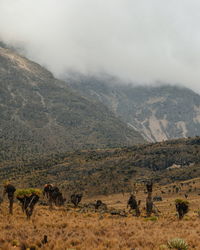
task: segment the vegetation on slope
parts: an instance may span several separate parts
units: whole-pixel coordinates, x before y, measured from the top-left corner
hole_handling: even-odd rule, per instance
[[[39,65],[17,54],[13,50],[2,48],[0,43],[0,141],[0,160],[15,159],[19,157],[26,157],[35,154],[70,151],[78,149],[87,149],[134,145],[134,144],[145,141],[141,135],[133,129],[128,128],[126,124],[121,121],[105,106],[99,102],[83,97],[68,87],[60,81],[54,78],[51,73]]]
[[[200,176],[200,137],[174,140],[164,142],[141,145],[125,148],[90,150],[86,150],[57,154],[45,157],[43,156],[24,161],[14,162],[5,162],[1,164],[0,171],[1,179],[11,178],[17,184],[20,178],[20,183],[38,187],[42,186],[46,183],[53,183],[61,185],[66,191],[83,191],[89,195],[116,193],[130,191],[134,183],[142,183],[151,178],[155,183],[165,184],[171,182],[190,179]]]

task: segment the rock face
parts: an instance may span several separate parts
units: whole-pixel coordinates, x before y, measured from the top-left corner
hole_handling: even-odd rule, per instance
[[[70,81],[73,88],[78,90],[86,96],[89,96],[102,102],[130,127],[136,129],[148,141],[155,142],[170,139],[200,135],[200,95],[188,89],[169,85],[153,87],[140,87],[124,84],[112,78],[106,77],[105,78],[78,76],[74,76]]]
[[[65,151],[78,149],[130,145],[144,141],[141,135],[133,129],[128,127],[125,123],[121,121],[104,105],[97,101],[91,100],[86,97],[83,97],[67,86],[61,81],[55,79],[51,73],[39,65],[21,56],[9,49],[3,48],[0,43],[0,160],[8,157],[20,155],[24,153],[44,153]]]

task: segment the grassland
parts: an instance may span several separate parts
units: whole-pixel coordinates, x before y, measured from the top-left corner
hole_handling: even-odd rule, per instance
[[[155,203],[160,212],[158,217],[145,218],[145,209],[144,211],[146,194],[144,192],[144,186],[140,185],[135,188],[137,198],[142,200],[141,208],[142,214],[138,219],[133,214],[128,212],[126,205],[129,193],[104,196],[103,195],[90,198],[85,197],[78,208],[74,208],[68,204],[63,207],[55,208],[51,211],[47,206],[37,206],[30,221],[26,219],[19,205],[15,203],[13,216],[8,215],[7,207],[8,203],[4,201],[1,206],[0,219],[0,249],[4,250],[17,249],[50,249],[54,250],[103,249],[125,249],[150,250],[165,249],[160,246],[166,245],[168,241],[176,237],[184,239],[187,243],[190,249],[200,249],[200,243],[199,239],[200,233],[199,215],[200,207],[199,201],[200,197],[198,194],[200,187],[200,177],[194,180],[162,186],[154,185],[154,195],[162,195],[164,201]],[[188,200],[190,203],[190,212],[180,221],[177,217],[174,202],[175,198],[183,198],[185,193],[188,193]],[[109,210],[99,212],[88,209],[83,211],[84,205],[95,201],[96,199],[100,199],[108,205]],[[112,209],[125,210],[126,217],[111,214]],[[45,234],[49,238],[46,244],[41,243]],[[177,194],[173,187],[180,187],[181,189]],[[174,190],[169,194],[166,190]],[[189,193],[189,189],[194,190]]]
[[[17,188],[40,188],[46,183],[52,183],[58,185],[67,201],[73,192],[83,192],[84,197],[79,207],[75,209],[69,202],[62,207],[56,207],[52,211],[42,203],[38,204],[35,209],[31,220],[27,220],[19,205],[15,202],[13,216],[8,215],[8,205],[6,199],[0,206],[0,249],[4,250],[17,249],[30,249],[75,250],[82,249],[99,249],[160,250],[173,238],[181,238],[186,241],[190,249],[200,249],[199,237],[200,233],[200,177],[200,137],[167,141],[153,144],[139,145],[127,148],[116,148],[104,150],[87,150],[58,154],[15,162],[3,161],[0,166],[0,173],[1,181],[9,178]],[[160,212],[158,216],[146,217],[145,205],[146,195],[144,182],[150,179],[154,181],[153,195],[162,196],[163,201],[154,203]],[[183,220],[178,220],[174,202],[176,198],[186,199],[185,194],[190,204],[190,210]],[[126,208],[128,197],[133,190],[136,194],[137,200],[141,200],[141,216],[138,218]],[[86,205],[99,199],[108,205],[108,210],[95,211]],[[42,241],[46,234],[49,241],[44,245]]]

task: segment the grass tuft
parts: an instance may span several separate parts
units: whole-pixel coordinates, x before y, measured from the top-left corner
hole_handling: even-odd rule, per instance
[[[187,244],[183,239],[179,238],[175,238],[171,240],[169,240],[167,244],[168,248],[172,249],[183,250],[188,250],[188,246]]]

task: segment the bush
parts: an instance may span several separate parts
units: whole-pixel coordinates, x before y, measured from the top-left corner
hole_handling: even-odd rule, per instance
[[[179,219],[181,219],[185,216],[184,215],[188,213],[189,209],[189,202],[185,200],[180,199],[176,199],[175,201],[176,209],[178,213],[179,217]]]
[[[169,240],[167,244],[168,248],[173,249],[184,250],[188,250],[188,246],[186,242],[182,239],[178,238],[173,238],[175,239]]]

